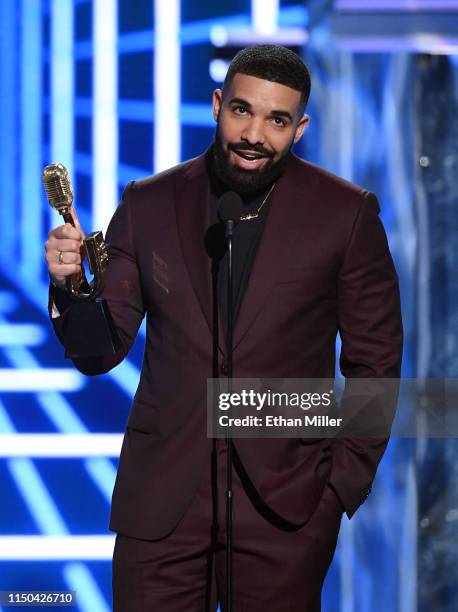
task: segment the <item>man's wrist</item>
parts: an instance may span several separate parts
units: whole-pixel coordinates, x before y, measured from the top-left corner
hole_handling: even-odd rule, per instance
[[[50,284],[54,287],[60,290],[65,290],[65,286],[66,286],[65,280],[63,281],[58,281],[53,277],[50,274]]]
[[[78,290],[83,285],[86,280],[86,278],[82,267],[79,273],[80,274],[76,274],[71,277],[73,289]],[[65,278],[61,281],[55,280],[57,279],[50,275],[50,282],[52,286],[60,290],[65,291],[67,282]]]

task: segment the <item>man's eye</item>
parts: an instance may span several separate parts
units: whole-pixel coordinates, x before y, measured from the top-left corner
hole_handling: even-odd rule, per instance
[[[278,117],[274,117],[273,120],[273,121],[276,126],[283,127],[286,125],[286,122],[282,119]]]
[[[245,114],[247,112],[247,108],[243,106],[236,106],[235,108],[234,106],[234,111],[238,113],[239,114]]]

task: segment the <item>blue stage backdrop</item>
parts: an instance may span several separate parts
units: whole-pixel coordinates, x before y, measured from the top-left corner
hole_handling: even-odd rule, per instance
[[[113,371],[96,379],[85,378],[67,361],[47,319],[47,279],[43,247],[49,229],[62,221],[48,206],[41,183],[41,168],[52,162],[64,162],[73,178],[77,213],[86,232],[106,228],[126,182],[162,170],[203,151],[213,139],[211,92],[222,83],[228,63],[238,48],[257,42],[278,42],[300,52],[312,70],[311,126],[295,152],[379,194],[383,217],[401,282],[406,337],[404,376],[442,376],[433,367],[432,339],[439,328],[450,377],[458,374],[457,317],[442,318],[442,305],[456,309],[456,256],[442,263],[441,282],[434,278],[435,244],[446,250],[457,241],[456,209],[457,145],[445,129],[434,131],[444,117],[456,117],[458,4],[449,0],[250,0],[0,0],[0,228],[0,590],[77,591],[78,611],[103,612],[111,609],[111,558],[114,536],[106,530],[119,450],[131,399],[138,383],[144,338],[144,328],[127,359]],[[448,531],[442,529],[445,519],[436,516],[436,529],[418,540],[418,532],[432,524],[428,513],[440,492],[417,505],[418,466],[434,474],[438,452],[405,440],[391,440],[371,496],[351,522],[344,518],[336,556],[324,587],[325,612],[400,612],[457,610],[457,595],[447,580],[434,606],[428,605],[428,593],[418,589],[418,576],[436,567],[435,533],[451,538],[450,523],[458,517],[454,496],[446,504]],[[439,199],[444,215],[429,207],[424,195],[436,196],[434,177],[447,177],[446,199]],[[420,128],[428,118],[424,101],[434,104],[431,87],[441,97],[441,117],[436,113],[424,134]],[[442,54],[442,72],[431,70],[427,89],[422,58]],[[454,448],[439,452],[441,466],[456,462]],[[447,569],[456,568],[456,560],[449,552]],[[427,547],[419,556],[417,542]]]

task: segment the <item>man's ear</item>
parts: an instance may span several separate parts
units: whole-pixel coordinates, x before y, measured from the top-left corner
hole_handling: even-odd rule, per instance
[[[218,121],[218,117],[222,106],[222,90],[220,89],[216,89],[213,93],[213,117],[216,123]]]
[[[295,144],[299,141],[302,136],[303,133],[305,128],[309,123],[310,119],[309,115],[304,115],[300,120],[296,128],[295,134],[293,142]]]

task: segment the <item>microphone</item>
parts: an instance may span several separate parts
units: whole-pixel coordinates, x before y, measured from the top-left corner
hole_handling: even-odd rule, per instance
[[[223,194],[219,199],[217,205],[217,215],[221,223],[216,223],[209,227],[205,235],[204,242],[206,250],[208,256],[215,261],[221,260],[225,254],[227,249],[227,245],[226,238],[232,234],[232,230],[239,221],[242,211],[242,201],[240,197],[237,193],[231,191]],[[231,222],[231,228],[228,234],[228,222]]]
[[[226,226],[226,235],[232,235],[233,228],[239,223],[243,208],[243,204],[240,195],[233,191],[230,191],[223,194],[219,200],[218,205],[218,217]]]
[[[63,164],[58,163],[46,166],[42,175],[42,179],[49,203],[57,212],[63,216],[65,221],[74,225],[70,212],[73,204],[74,196],[67,170]]]

